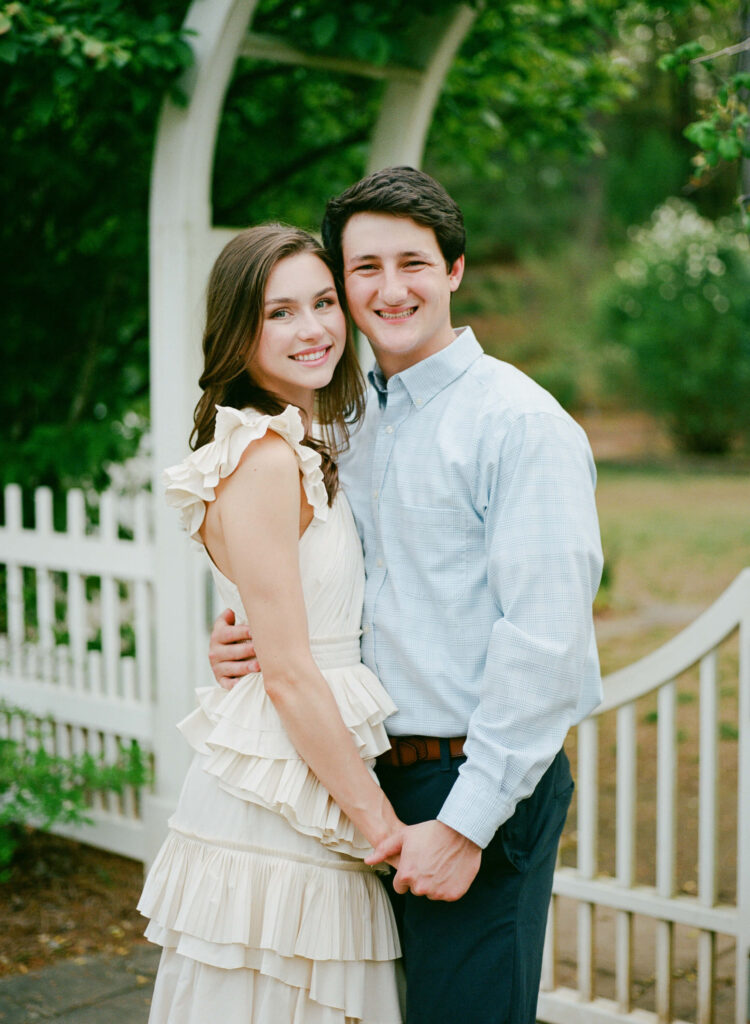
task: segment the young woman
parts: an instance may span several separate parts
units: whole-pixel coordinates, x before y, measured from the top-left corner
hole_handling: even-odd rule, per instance
[[[395,1024],[400,1021],[393,963],[400,951],[388,898],[375,873],[362,862],[373,845],[402,827],[371,771],[376,756],[390,747],[382,721],[396,709],[377,680],[359,660],[359,629],[365,580],[360,543],[346,499],[337,487],[334,438],[346,438],[346,423],[362,410],[362,386],[352,342],[325,252],[311,235],[279,224],[242,231],[222,251],[209,279],[201,398],[196,408],[192,455],[165,473],[168,501],[180,510],[184,527],[207,553],[218,591],[239,622],[250,622],[262,673],[249,674],[229,692],[213,686],[198,691],[199,708],[179,725],[195,752],[168,835],[148,876],[138,908],[151,919],[145,935],[163,946],[149,1024]],[[311,438],[314,415],[328,441]]]

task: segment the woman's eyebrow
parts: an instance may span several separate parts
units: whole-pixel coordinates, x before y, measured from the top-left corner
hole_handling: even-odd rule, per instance
[[[278,297],[274,298],[265,299],[264,306],[276,305],[279,304],[293,304],[297,302],[299,298],[289,297]],[[321,289],[313,295],[313,299],[316,299],[331,291],[335,291],[335,286],[332,284]]]

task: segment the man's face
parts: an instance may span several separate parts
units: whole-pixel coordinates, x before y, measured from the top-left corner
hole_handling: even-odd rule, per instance
[[[448,271],[433,230],[410,219],[387,214],[362,212],[354,215],[346,223],[342,236],[342,248],[344,281],[349,309],[357,326],[369,339],[378,362],[387,378],[447,347],[455,336],[450,321],[450,297],[460,284],[464,267],[463,255]]]

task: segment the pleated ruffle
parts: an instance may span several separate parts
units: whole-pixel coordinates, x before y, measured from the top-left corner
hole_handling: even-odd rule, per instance
[[[349,994],[345,1008],[332,1005],[329,975],[321,964],[310,976],[307,986],[303,975],[298,986],[280,982],[271,969],[226,971],[183,957],[168,946],[163,952],[152,1000],[151,1021],[161,1024],[202,1024],[215,1020],[228,1024],[360,1024],[402,1024],[393,990],[393,967],[383,964],[368,964],[362,984],[356,981],[357,995]]]
[[[191,961],[222,972],[212,984],[254,988],[253,974],[272,979],[304,995],[304,1000],[288,994],[283,999],[296,1002],[293,1017],[277,1011],[277,1017],[245,1016],[240,1020],[342,1024],[346,1020],[395,1022],[399,1019],[392,960],[399,955],[387,894],[373,872],[356,861],[320,859],[212,841],[172,830],[152,866],[138,908],[151,919],[145,936],[186,960],[180,967],[192,975],[197,969]],[[245,1003],[245,1012],[255,1011],[255,1001]],[[305,1001],[310,999],[318,1008],[305,1009]],[[165,1022],[171,1018],[162,1014],[154,1019]],[[332,1013],[320,1016],[321,1005]]]
[[[371,849],[370,844],[342,811],[294,748],[266,691],[260,674],[248,675],[229,692],[215,686],[197,689],[199,707],[177,726],[195,751],[208,755],[204,770],[217,778],[222,789],[234,796],[278,813],[298,832],[316,838],[329,849],[362,859]],[[375,758],[390,746],[383,722],[396,709],[376,678],[363,664],[324,670],[324,675],[363,760],[372,773]]]
[[[199,530],[204,518],[206,502],[215,500],[215,489],[220,480],[230,475],[236,468],[245,450],[250,443],[262,437],[270,430],[284,438],[295,453],[300,469],[304,489],[316,519],[325,520],[328,512],[326,491],[319,452],[303,444],[304,430],[299,410],[290,404],[277,416],[263,414],[251,408],[241,410],[217,405],[214,440],[193,452],[179,464],[165,469],[163,475],[167,503],[179,510],[183,527],[196,542],[202,546]]]

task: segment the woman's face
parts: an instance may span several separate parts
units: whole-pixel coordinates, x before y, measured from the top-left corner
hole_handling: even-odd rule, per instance
[[[314,392],[328,384],[344,349],[346,338],[346,323],[330,270],[315,254],[303,252],[279,260],[269,277],[265,293],[261,334],[247,366],[257,384],[310,414],[313,410]]]

